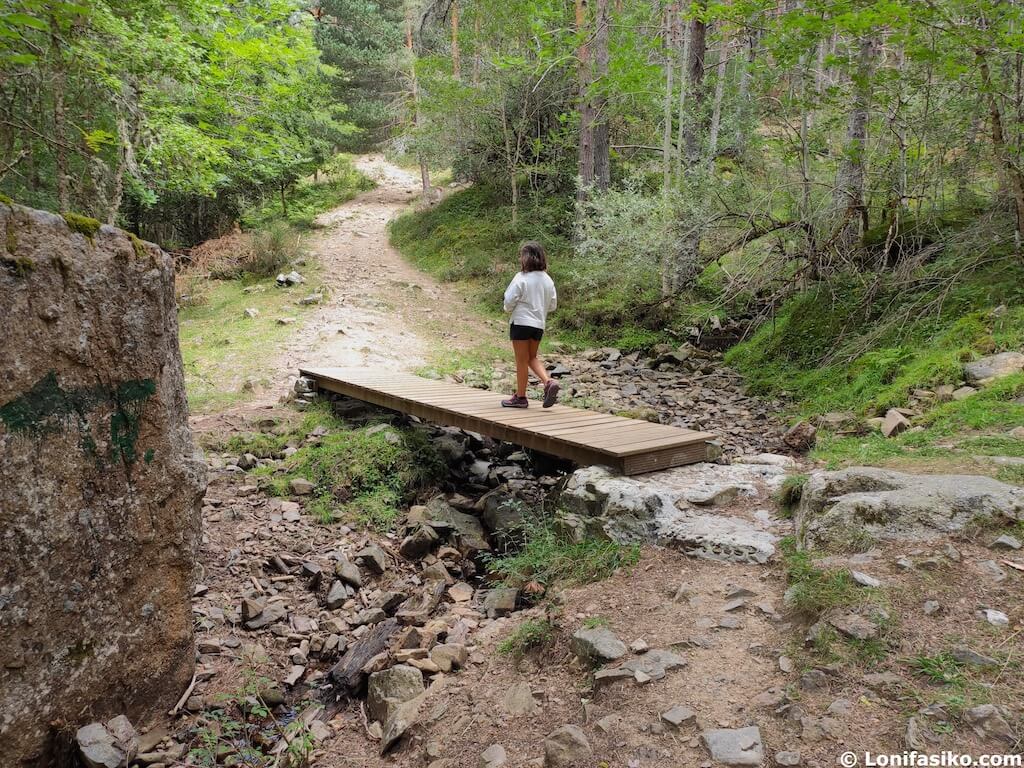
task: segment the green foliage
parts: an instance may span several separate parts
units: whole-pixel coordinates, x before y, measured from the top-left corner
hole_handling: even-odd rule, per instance
[[[274,277],[290,265],[304,256],[305,252],[301,237],[292,227],[281,222],[272,222],[266,228],[253,233],[251,241],[251,256],[239,265],[244,272],[256,278]]]
[[[498,645],[498,652],[518,659],[532,651],[538,651],[551,646],[557,637],[557,628],[549,621],[545,619],[528,619],[520,624],[513,632]]]
[[[996,474],[996,478],[1000,481],[1024,487],[1024,466],[1007,466],[999,468]]]
[[[786,476],[778,492],[778,501],[782,512],[784,513],[784,517],[791,517],[794,509],[799,503],[803,493],[803,489],[808,479],[808,475],[804,474]]]
[[[638,545],[623,545],[610,541],[589,537],[576,542],[557,529],[555,521],[547,518],[524,521],[522,528],[523,542],[518,551],[502,555],[492,555],[487,558],[487,568],[506,585],[517,587],[533,582],[548,586],[558,583],[571,584],[584,584],[608,578],[620,567],[631,567],[639,561],[640,551]]]
[[[917,674],[936,684],[945,685],[962,686],[965,681],[963,664],[955,659],[947,652],[944,651],[933,655],[921,655],[911,658],[908,663],[912,670]]]
[[[817,616],[834,607],[858,604],[869,595],[871,590],[858,587],[846,569],[821,569],[814,565],[812,557],[807,551],[798,549],[792,538],[785,538],[780,545],[788,584],[787,595],[795,609],[811,616]]]
[[[609,626],[609,621],[603,617],[597,616],[595,617],[590,617],[584,620],[583,625],[586,628],[591,629],[601,627]]]
[[[370,179],[356,170],[348,156],[338,155],[329,163],[325,164],[323,174],[318,180],[303,180],[286,192],[286,210],[283,211],[279,195],[270,195],[260,204],[244,212],[241,217],[242,224],[249,229],[269,228],[279,224],[282,220],[296,228],[307,229],[314,227],[314,219],[320,214],[331,210],[350,200],[360,192],[372,189],[374,184]]]
[[[282,471],[264,472],[269,490],[279,495],[288,495],[290,479],[301,478],[314,482],[315,490],[309,507],[322,522],[331,522],[340,514],[381,531],[389,530],[400,516],[402,505],[436,481],[444,473],[444,465],[421,430],[369,427],[352,429],[334,419],[329,432],[315,441],[303,444],[285,463]]]
[[[548,253],[549,269],[559,292],[559,308],[550,319],[550,328],[575,344],[611,344],[626,350],[646,348],[665,339],[661,310],[654,306],[648,311],[638,309],[638,305],[657,303],[659,279],[648,263],[644,270],[612,269],[600,264],[610,256],[603,250],[599,256],[581,256],[571,249],[572,207],[566,198],[535,195],[520,202],[517,215],[513,218],[510,205],[491,188],[477,187],[452,194],[434,208],[404,214],[390,225],[392,243],[414,263],[442,280],[467,283],[485,313],[495,315],[501,312],[501,297],[508,282],[518,269],[517,254],[520,242],[533,238],[543,243]]]
[[[23,12],[0,17],[0,60],[13,79],[33,86],[12,91],[0,111],[11,130],[0,165],[16,167],[2,182],[27,205],[52,209],[72,207],[101,220],[120,213],[133,230],[165,244],[190,244],[229,228],[249,199],[292,186],[330,158],[332,147],[351,128],[341,119],[345,108],[331,98],[331,83],[339,74],[321,63],[313,38],[313,19],[291,0],[273,0],[255,5],[228,6],[195,0],[159,5],[143,0],[79,4],[18,0]]]

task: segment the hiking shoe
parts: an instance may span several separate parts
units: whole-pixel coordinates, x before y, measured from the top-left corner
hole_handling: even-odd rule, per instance
[[[543,408],[549,408],[556,403],[558,394],[560,387],[559,383],[555,379],[551,379],[545,384],[544,391]]]
[[[521,397],[517,395],[513,395],[512,397],[501,401],[501,406],[509,408],[528,408],[529,400],[525,397]]]

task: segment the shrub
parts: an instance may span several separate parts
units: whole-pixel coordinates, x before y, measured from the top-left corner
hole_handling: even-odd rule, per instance
[[[305,253],[300,234],[292,226],[279,222],[270,224],[267,228],[253,232],[251,250],[249,254],[240,264],[241,270],[255,277],[273,277],[282,271],[289,265],[303,257]]]
[[[556,637],[556,628],[548,619],[528,619],[522,623],[504,640],[498,646],[499,653],[516,658],[520,658],[529,652],[538,650],[548,647],[553,644]]]

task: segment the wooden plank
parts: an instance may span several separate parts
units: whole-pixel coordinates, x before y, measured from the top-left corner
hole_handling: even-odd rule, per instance
[[[552,408],[507,409],[500,406],[501,394],[440,381],[424,379],[401,373],[329,368],[307,368],[300,372],[314,378],[320,387],[379,406],[486,435],[584,464],[603,464],[627,473],[643,472],[706,459],[713,450],[708,446],[709,434],[602,413],[592,412],[559,404]]]

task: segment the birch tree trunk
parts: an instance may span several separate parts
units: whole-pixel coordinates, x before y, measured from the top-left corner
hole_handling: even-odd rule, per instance
[[[690,24],[680,20],[681,32],[681,49],[679,57],[680,78],[679,89],[679,98],[677,116],[676,161],[676,173],[677,179],[681,184],[683,172],[683,152],[686,117],[687,78],[689,65],[690,33]]]

